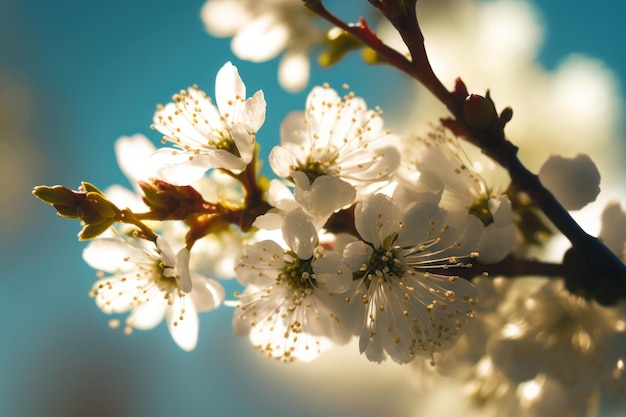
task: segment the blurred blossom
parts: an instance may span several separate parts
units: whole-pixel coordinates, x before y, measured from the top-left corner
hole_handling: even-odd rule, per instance
[[[448,134],[442,127],[431,129],[424,137],[419,137],[414,140],[405,140],[405,148],[403,152],[405,164],[397,176],[398,185],[393,197],[404,203],[426,199],[438,201],[450,214],[450,223],[454,225],[476,222],[481,224],[478,247],[479,260],[484,263],[494,263],[502,260],[514,250],[518,244],[513,218],[511,203],[504,192],[508,181],[508,174],[487,158],[479,154],[471,160],[464,149],[472,146],[466,143],[462,145],[458,139]]]
[[[321,42],[323,38],[323,31],[314,26],[312,16],[300,0],[208,0],[202,8],[201,16],[208,32],[217,37],[233,37],[231,44],[232,51],[238,58],[255,62],[261,62],[269,60],[284,52],[280,62],[278,78],[282,87],[289,91],[300,91],[307,85],[309,77],[309,50],[312,46]]]
[[[591,154],[600,168],[603,181],[615,182],[622,171],[622,154],[620,117],[623,105],[616,76],[600,61],[577,54],[566,57],[556,69],[548,71],[536,60],[544,37],[540,14],[530,3],[522,0],[501,0],[486,2],[461,0],[452,2],[418,2],[418,10],[421,14],[420,22],[426,41],[427,52],[435,72],[448,88],[453,88],[456,77],[462,77],[471,93],[484,94],[488,88],[499,112],[506,106],[513,107],[514,115],[506,130],[507,135],[520,149],[520,158],[528,168],[536,173],[548,154],[557,154],[570,157],[580,153]],[[430,122],[448,113],[443,106],[421,87],[413,87],[418,90],[412,103],[411,118],[391,121],[393,125],[402,124],[407,131],[420,131]],[[406,47],[388,24],[380,28],[380,35],[397,49],[405,51]]]

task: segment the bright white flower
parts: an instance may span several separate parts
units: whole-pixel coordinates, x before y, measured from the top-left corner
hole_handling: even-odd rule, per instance
[[[231,47],[234,53],[238,58],[255,62],[267,61],[285,51],[279,65],[279,83],[288,91],[299,91],[305,87],[309,78],[309,47],[322,42],[323,32],[313,25],[313,19],[302,2],[291,0],[208,0],[201,10],[202,19],[208,32],[214,36],[223,37],[233,36]]]
[[[585,154],[580,154],[573,158],[567,158],[553,155],[543,164],[538,174],[540,179],[544,186],[550,190],[564,207],[568,210],[577,210],[582,208],[589,203],[595,201],[600,191],[600,174],[596,166],[589,156]]]
[[[436,270],[444,271],[453,266],[463,267],[458,257],[445,255],[450,248],[458,249],[459,244],[444,242],[449,239],[445,234],[451,232],[444,223],[444,213],[432,201],[409,205],[404,211],[390,198],[381,194],[377,194],[358,204],[355,210],[355,226],[363,240],[348,244],[344,251],[344,259],[353,271],[363,277],[355,282],[350,301],[358,306],[362,324],[356,328],[360,335],[360,349],[370,361],[380,362],[385,359],[385,353],[398,363],[408,363],[418,355],[428,355],[434,361],[433,354],[457,336],[464,322],[473,315],[472,306],[476,292],[475,288],[470,282],[453,275],[432,273]],[[466,248],[468,256],[473,257],[472,248]]]
[[[302,171],[312,180],[323,175],[335,176],[355,186],[357,190],[357,198],[368,195],[387,184],[399,164],[400,156],[398,151],[392,144],[395,138],[389,132],[384,130],[380,110],[368,110],[365,101],[351,93],[341,98],[334,89],[325,86],[314,88],[307,97],[305,112],[295,111],[286,116],[281,126],[281,139],[280,146],[275,146],[270,153],[269,160],[273,171],[279,176],[285,178],[289,177],[292,171]]]
[[[332,294],[345,292],[352,284],[352,275],[338,253],[329,251],[318,245],[317,231],[308,217],[300,208],[286,214],[282,229],[284,239],[290,249],[285,250],[273,240],[266,240],[244,247],[244,254],[236,270],[238,280],[247,287],[240,299],[233,321],[234,331],[237,336],[248,336],[252,344],[267,356],[289,362],[297,359],[306,361],[311,360],[336,343],[346,342],[350,334],[341,327],[333,305],[340,301]]]
[[[426,137],[419,137],[412,145],[413,150],[418,152],[414,160],[410,160],[397,175],[399,185],[393,197],[404,203],[426,199],[430,201],[440,200],[441,204],[457,220],[450,220],[453,225],[462,224],[474,217],[480,219],[484,226],[480,236],[479,250],[481,263],[494,263],[500,261],[515,249],[517,242],[511,203],[508,197],[497,189],[503,186],[497,183],[505,176],[502,170],[500,179],[496,177],[497,168],[493,162],[485,159],[483,164],[471,161],[459,144],[458,139],[449,137],[442,128],[436,128],[428,133]],[[485,179],[490,176],[494,177],[490,185]],[[408,154],[412,149],[407,149]]]
[[[199,178],[210,168],[221,168],[237,173],[243,171],[253,158],[255,143],[255,134],[264,122],[266,104],[262,90],[258,91],[250,98],[246,99],[246,88],[235,67],[228,61],[217,74],[215,89],[217,107],[196,85],[173,96],[174,101],[156,110],[152,127],[164,135],[163,141],[173,143],[177,149],[163,147],[154,154],[155,162],[160,166],[159,175],[172,184],[187,185]]]
[[[143,245],[143,241],[108,238],[96,239],[84,249],[83,258],[90,266],[112,275],[102,275],[94,285],[90,294],[95,300],[99,308],[107,314],[131,312],[125,320],[125,332],[130,334],[133,328],[147,330],[155,328],[165,317],[171,336],[180,348],[188,351],[194,349],[197,343],[198,331],[198,312],[209,311],[218,307],[224,298],[224,289],[215,281],[189,271],[189,251],[183,247],[176,255],[164,237],[158,237],[155,249]]]

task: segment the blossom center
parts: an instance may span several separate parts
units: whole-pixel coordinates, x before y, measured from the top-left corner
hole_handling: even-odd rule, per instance
[[[234,140],[230,136],[226,136],[220,133],[219,140],[213,140],[209,141],[209,144],[217,149],[225,150],[234,155],[238,157],[242,157],[241,156],[238,149],[235,144]]]
[[[367,288],[375,277],[382,282],[389,281],[389,277],[393,275],[399,277],[403,275],[405,271],[404,263],[398,255],[400,248],[398,247],[387,249],[383,247],[375,249],[370,258],[368,264],[361,267],[360,271],[364,273],[363,277],[368,279],[363,280]]]
[[[292,252],[288,252],[295,260],[285,266],[277,278],[277,284],[284,282],[291,288],[295,290],[302,291],[313,288],[316,284],[315,275],[313,272],[311,262],[313,258],[306,260],[301,260]]]
[[[483,197],[474,201],[474,203],[469,207],[468,213],[480,219],[485,227],[494,222],[493,216],[488,206],[489,198]]]
[[[330,162],[326,161],[315,160],[312,156],[309,156],[305,162],[300,164],[297,170],[304,172],[308,178],[311,184],[317,178],[328,174],[328,169],[330,165]]]
[[[154,275],[155,281],[159,289],[164,292],[168,293],[178,288],[178,284],[176,276],[167,276],[165,273],[166,269],[172,268],[165,264],[165,262],[161,260],[162,261],[158,261],[154,269]]]

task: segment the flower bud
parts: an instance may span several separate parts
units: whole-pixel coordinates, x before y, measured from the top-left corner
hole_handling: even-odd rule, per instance
[[[472,93],[471,95],[467,96],[464,103],[464,114],[468,125],[473,128],[483,130],[491,126],[497,118],[496,108],[487,93],[487,98]]]

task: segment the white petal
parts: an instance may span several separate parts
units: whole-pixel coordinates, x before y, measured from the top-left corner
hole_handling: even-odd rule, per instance
[[[479,261],[483,263],[495,263],[500,261],[515,250],[517,241],[514,223],[504,227],[498,227],[494,222],[484,229],[478,247],[479,257]]]
[[[172,148],[161,148],[153,154],[154,163],[159,166],[158,175],[164,180],[175,185],[189,185],[193,183],[203,176],[206,171],[211,167],[211,160],[205,155],[197,156],[190,160],[190,156]]]
[[[237,280],[244,285],[263,283],[270,279],[276,279],[278,270],[282,269],[285,263],[283,259],[283,248],[275,242],[271,240],[266,240],[250,245],[243,246],[243,254],[241,259],[235,270]]]
[[[215,89],[215,97],[217,106],[221,115],[224,116],[225,114],[230,112],[232,117],[231,110],[236,100],[244,100],[246,96],[246,89],[244,83],[240,77],[237,69],[231,62],[227,62],[218,72],[216,76]]]
[[[312,266],[317,280],[324,283],[327,289],[335,293],[342,293],[347,291],[352,285],[352,274],[349,267],[336,252],[330,251],[325,251],[322,258],[315,259]]]
[[[106,277],[96,281],[92,287],[92,293],[95,293],[95,301],[97,306],[104,312],[108,314],[115,313],[124,313],[134,308],[137,304],[137,296],[140,288],[144,288],[149,285],[148,280],[134,276],[121,276]]]
[[[280,145],[295,153],[303,151],[302,146],[306,146],[308,139],[307,134],[309,130],[309,126],[306,121],[304,112],[300,111],[293,111],[287,114],[281,123],[280,130]]]
[[[206,1],[201,10],[201,17],[208,32],[214,36],[219,37],[228,37],[234,35],[237,31],[240,28],[252,18],[247,7],[243,3],[238,0],[213,0]]]
[[[437,204],[432,202],[425,201],[411,205],[407,211],[403,216],[403,227],[400,232],[396,244],[402,247],[410,247],[435,238],[440,235],[443,224],[444,212],[440,210]]]
[[[300,209],[295,209],[285,215],[283,227],[283,235],[286,242],[291,249],[295,252],[299,259],[305,260],[311,258],[314,248],[318,242],[317,232],[309,217]]]
[[[287,178],[292,170],[299,165],[297,160],[294,154],[285,148],[281,146],[274,146],[270,153],[269,158],[269,162],[273,172],[278,176],[283,178]]]
[[[140,180],[147,180],[156,176],[157,169],[152,159],[151,155],[155,152],[156,148],[152,142],[142,134],[136,134],[130,137],[124,136],[119,138],[115,143],[115,152],[118,164],[121,170],[134,186]]]
[[[206,278],[199,274],[194,274],[192,278],[193,282],[193,290],[191,293],[191,297],[198,312],[205,312],[213,310],[220,306],[224,299],[225,295],[224,288],[215,280]]]
[[[269,189],[267,193],[268,201],[272,206],[279,208],[286,211],[290,211],[293,209],[297,208],[297,204],[295,200],[294,196],[290,189],[280,180],[272,180],[270,183]]]
[[[503,194],[499,198],[497,201],[497,204],[493,205],[494,199],[490,199],[488,202],[489,209],[492,214],[494,222],[498,227],[503,227],[508,226],[513,223],[513,217],[512,206],[508,196]]]
[[[257,217],[253,223],[253,226],[261,229],[268,230],[276,230],[282,228],[283,220],[283,216],[277,213],[267,213]]]
[[[106,197],[118,207],[121,208],[128,208],[135,212],[140,212],[147,211],[148,207],[138,195],[123,186],[115,184],[104,190]]]
[[[247,162],[233,154],[228,151],[222,149],[218,149],[205,156],[209,159],[211,168],[218,168],[225,169],[237,174],[244,170],[249,160]],[[246,149],[251,149],[252,145],[248,144],[249,148],[243,148]],[[194,160],[202,158],[202,156],[194,158]]]
[[[400,227],[401,212],[400,207],[387,196],[382,194],[377,194],[358,204],[355,209],[355,226],[362,239],[373,244],[377,248],[381,246],[381,240],[385,239],[399,231]]]
[[[186,351],[190,351],[194,349],[197,344],[199,324],[198,315],[193,303],[188,297],[177,297],[167,312],[167,322],[168,328],[173,339],[180,348]]]
[[[255,62],[260,62],[268,60],[278,55],[285,47],[289,38],[289,32],[286,26],[278,20],[276,15],[270,11],[260,16],[243,27],[232,40],[231,49],[238,58]]]
[[[245,102],[243,108],[242,107],[241,121],[246,127],[247,131],[251,133],[255,133],[260,129],[264,122],[266,117],[266,102],[264,98],[264,93],[261,91],[257,91],[254,95]]]
[[[295,199],[305,210],[316,218],[325,219],[335,211],[340,209],[353,203],[356,197],[356,190],[352,185],[338,178],[329,176],[321,176],[315,179],[312,184],[308,184],[309,180],[303,172],[292,172],[292,177],[296,183],[295,194]]]
[[[102,238],[91,241],[87,247],[83,250],[83,260],[93,268],[106,272],[114,273],[120,271],[128,271],[136,268],[136,264],[131,260],[138,260],[150,263],[151,259],[147,254],[137,247],[119,239],[107,238]]]
[[[343,254],[343,258],[346,263],[353,272],[359,271],[362,265],[366,265],[369,264],[370,258],[373,253],[373,248],[365,242],[361,241],[356,241],[348,244],[344,249]]]
[[[140,330],[149,330],[157,326],[164,318],[168,307],[167,300],[163,298],[163,294],[159,293],[154,298],[147,302],[134,308],[132,312],[126,320],[129,325]]]
[[[248,132],[243,124],[237,123],[231,128],[231,137],[235,144],[240,155],[240,157],[238,157],[226,151],[218,150],[219,151],[225,152],[233,156],[236,164],[242,163],[243,168],[234,168],[243,170],[245,167],[252,159],[255,143],[255,139],[254,135]],[[218,166],[221,168],[226,168],[222,166]],[[240,158],[240,161],[236,160]]]
[[[176,256],[176,273],[177,283],[179,288],[182,292],[187,293],[191,292],[192,288],[191,273],[190,275],[189,264],[190,254],[188,249],[185,247],[180,250]]]

